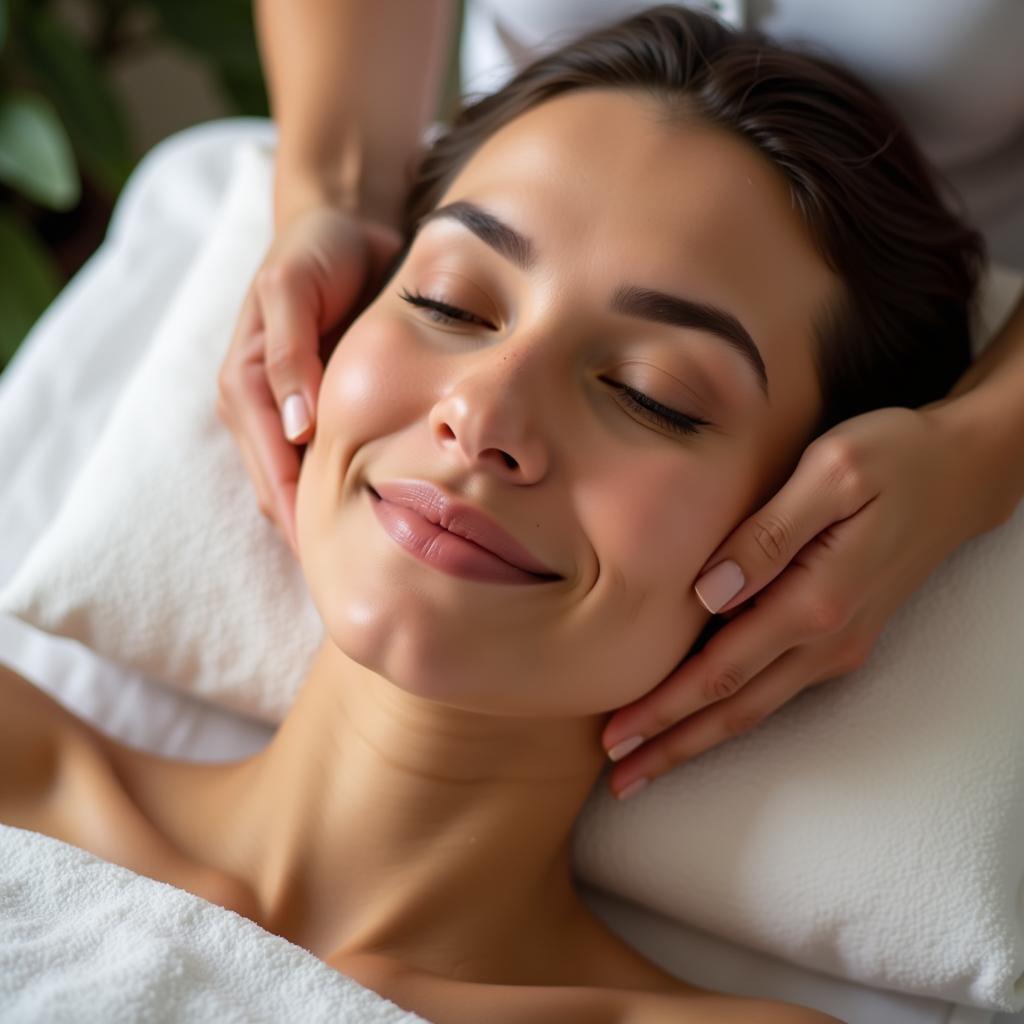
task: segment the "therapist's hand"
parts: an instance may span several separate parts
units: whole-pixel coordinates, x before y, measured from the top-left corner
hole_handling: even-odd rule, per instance
[[[947,556],[966,540],[1005,523],[1011,515],[997,465],[966,399],[945,399],[917,410],[890,407],[863,414],[838,424],[809,445],[789,480],[767,503],[734,530],[704,564],[698,595],[727,620],[700,651],[685,659],[664,681],[637,701],[616,710],[605,726],[601,740],[608,751],[638,735],[645,741],[620,757],[609,777],[609,787],[616,797],[643,778],[651,779],[731,737],[746,732],[807,687],[858,669],[866,662],[887,620]],[[741,580],[736,570],[721,566],[734,561],[744,581],[736,594],[728,593]]]
[[[295,497],[301,459],[295,445],[308,443],[314,432],[317,398],[326,357],[320,353],[321,337],[336,328],[352,311],[366,284],[382,273],[401,244],[396,230],[330,206],[312,206],[280,227],[243,301],[230,346],[219,373],[217,415],[235,437],[255,490],[260,511],[279,528],[296,556]]]

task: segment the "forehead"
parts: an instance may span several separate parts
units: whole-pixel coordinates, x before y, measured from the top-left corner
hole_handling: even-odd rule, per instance
[[[438,206],[459,199],[477,200],[534,241],[540,257],[538,272],[563,285],[596,288],[605,294],[624,280],[717,304],[735,314],[757,341],[779,401],[819,398],[811,359],[815,320],[839,290],[839,283],[822,259],[790,198],[788,185],[780,171],[744,140],[688,116],[665,124],[663,107],[645,94],[606,89],[576,90],[544,102],[510,121],[486,140],[456,176]]]

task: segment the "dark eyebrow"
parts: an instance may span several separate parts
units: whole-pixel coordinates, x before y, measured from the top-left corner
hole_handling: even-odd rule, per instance
[[[633,285],[621,285],[614,294],[610,308],[614,311],[669,325],[706,331],[724,340],[743,356],[753,369],[765,398],[770,403],[767,374],[759,349],[747,331],[736,317],[716,306],[667,294],[663,292]]]
[[[748,331],[734,315],[713,305],[639,286],[623,284],[616,291],[609,306],[613,311],[668,325],[705,331],[725,341],[743,356],[754,371],[765,399],[770,403],[767,373],[761,353]],[[531,271],[538,263],[538,252],[533,241],[479,206],[464,200],[459,200],[428,212],[416,224],[416,234],[427,223],[440,218],[454,219],[525,273]]]
[[[487,211],[467,201],[456,201],[429,212],[420,219],[416,227],[417,232],[427,223],[440,218],[450,218],[460,223],[493,249],[524,272],[532,271],[538,260],[538,253],[532,241]]]

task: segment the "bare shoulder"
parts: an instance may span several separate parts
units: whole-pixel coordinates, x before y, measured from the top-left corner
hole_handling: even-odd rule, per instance
[[[45,797],[54,785],[69,752],[93,747],[98,734],[91,724],[73,714],[40,688],[6,666],[0,665],[0,707],[4,708],[0,720],[0,822],[41,830],[49,803]]]
[[[0,823],[49,835],[141,874],[179,887],[250,918],[255,912],[251,890],[226,873],[186,857],[149,820],[124,789],[111,764],[110,751],[117,748],[134,757],[133,751],[110,740],[89,722],[73,714],[38,687],[4,666],[0,670]]]
[[[30,768],[41,768],[52,741],[66,728],[82,722],[36,686],[8,667],[0,664],[0,703],[4,712],[0,719],[0,766],[3,770],[3,778],[9,781],[16,774],[23,774]]]
[[[78,730],[88,735],[103,736],[89,722],[71,712],[44,690],[0,662],[0,700],[5,713],[0,719],[0,727],[3,731],[3,739],[15,744],[20,741],[29,742],[43,736],[50,736],[66,727]]]
[[[737,997],[719,993],[696,995],[689,992],[675,993],[640,993],[626,1006],[620,1024],[734,1024],[829,1024],[845,1024],[839,1019],[819,1011],[795,1004],[752,998]]]
[[[0,663],[0,699],[3,703],[5,714],[0,721],[4,727],[8,727],[14,739],[19,731],[27,725],[33,728],[37,727],[39,718],[47,703],[58,705],[38,687],[4,664]]]

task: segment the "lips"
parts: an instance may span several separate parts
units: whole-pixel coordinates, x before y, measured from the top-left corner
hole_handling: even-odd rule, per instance
[[[524,546],[494,520],[483,512],[452,497],[427,480],[405,479],[372,484],[371,488],[384,500],[410,509],[430,522],[485,549],[509,564],[541,577],[560,579],[560,575],[531,554]]]

